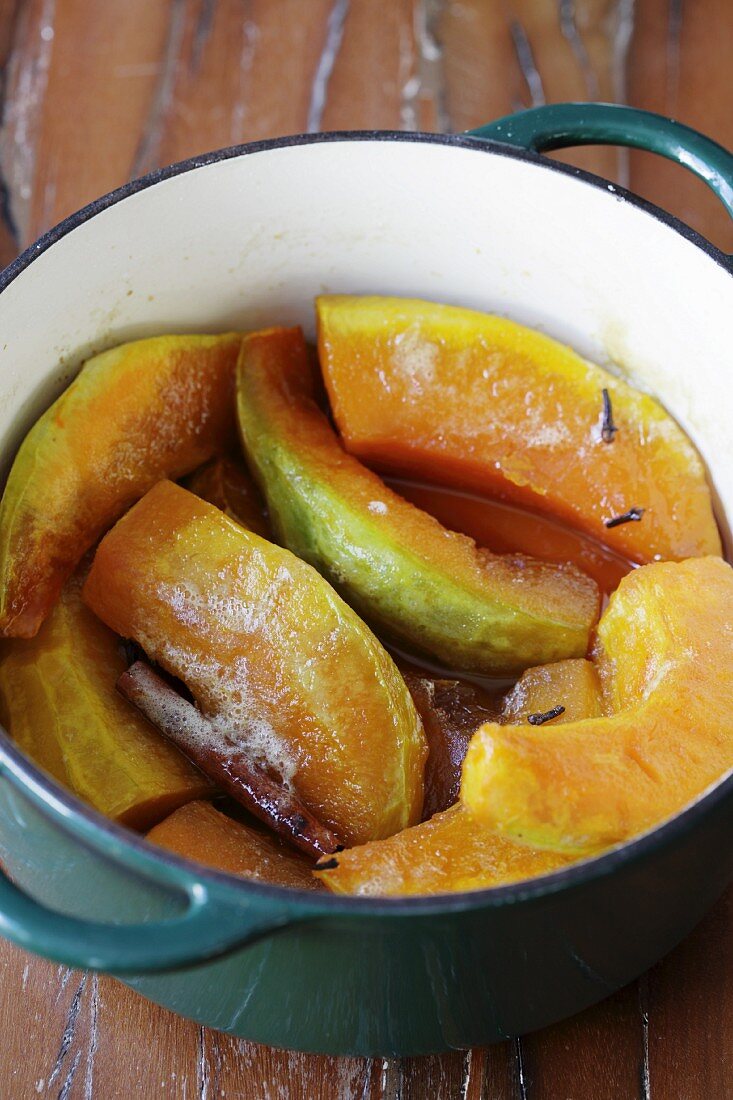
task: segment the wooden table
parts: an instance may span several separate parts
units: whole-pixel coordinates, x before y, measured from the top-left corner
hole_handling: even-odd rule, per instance
[[[524,105],[571,99],[621,100],[678,117],[733,146],[733,113],[730,109],[733,12],[731,0],[512,0],[0,0],[3,121],[0,136],[0,260],[5,263],[49,226],[97,195],[155,167],[214,147],[309,129],[384,128],[463,130]],[[221,1097],[362,1100],[480,1100],[623,1100],[629,1096],[664,1100],[719,1100],[733,1096],[733,890],[688,940],[639,982],[574,1020],[502,1046],[439,1057],[395,1061],[326,1058],[273,1051],[200,1028],[148,1003],[111,979],[72,972],[0,944],[0,1099],[117,1100],[131,1096],[210,1100]],[[732,226],[703,185],[680,169],[643,154],[588,149],[566,158],[624,184],[664,206],[732,252]]]

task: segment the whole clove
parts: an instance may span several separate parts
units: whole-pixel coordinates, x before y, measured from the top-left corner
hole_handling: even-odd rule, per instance
[[[601,436],[604,442],[609,443],[613,443],[615,434],[618,430],[613,421],[613,413],[611,401],[608,389],[603,387],[602,392],[602,405],[603,409],[602,420]]]
[[[640,521],[644,513],[645,509],[637,506],[631,508],[626,512],[622,514],[605,521],[606,528],[613,528],[629,522],[636,522]]]
[[[545,712],[528,714],[528,722],[533,725],[542,725],[556,718],[565,712],[566,708],[562,705],[558,705]]]

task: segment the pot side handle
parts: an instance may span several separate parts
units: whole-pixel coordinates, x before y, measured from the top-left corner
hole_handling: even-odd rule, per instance
[[[542,106],[518,112],[467,132],[468,136],[509,144],[540,153],[576,145],[617,145],[636,148],[656,153],[687,168],[698,176],[710,187],[733,218],[733,155],[718,143],[682,123],[658,114],[618,104],[594,103],[564,103]]]
[[[213,899],[204,883],[191,882],[186,891],[190,904],[181,916],[158,922],[133,925],[98,923],[56,912],[24,893],[0,870],[0,935],[23,948],[72,967],[107,971],[120,975],[139,975],[201,963],[254,943],[290,925],[298,919],[281,906],[278,914],[244,910],[241,905],[229,907]]]

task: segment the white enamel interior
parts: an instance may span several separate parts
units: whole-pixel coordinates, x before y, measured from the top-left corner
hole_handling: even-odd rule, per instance
[[[729,331],[733,315],[733,279],[712,257],[649,213],[583,180],[521,160],[469,147],[396,140],[346,140],[271,148],[189,170],[123,199],[62,237],[16,278],[0,296],[0,445],[5,469],[23,433],[88,353],[141,335],[182,331],[213,331],[298,321],[313,333],[313,296],[321,290],[416,295],[498,312],[544,330],[598,361],[614,364],[660,398],[694,438],[707,462],[724,510],[733,516],[733,463]]]

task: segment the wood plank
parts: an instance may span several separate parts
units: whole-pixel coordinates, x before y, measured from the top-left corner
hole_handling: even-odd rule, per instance
[[[2,151],[11,209],[23,245],[83,204],[126,180],[154,89],[163,48],[171,0],[130,0],[116,9],[113,34],[107,7],[90,0],[68,0],[58,5],[52,0],[30,0],[21,10],[8,69]]]
[[[717,1100],[730,1096],[733,1077],[733,888],[730,888],[702,923],[676,950],[649,972],[647,981],[649,1085],[652,1097],[684,1096],[684,1100]]]
[[[34,958],[5,942],[0,940],[0,1032],[3,1038],[3,1055],[0,1061],[0,1094],[9,1097],[27,1097],[57,1095],[76,1060],[76,1072],[85,1073],[86,1065],[80,1068],[82,1057],[76,1045],[78,1022],[86,989],[82,974]]]
[[[0,940],[0,1028],[3,1038],[3,1056],[0,1062],[0,1095],[12,1100],[36,1097],[69,1100],[120,1099],[135,1095],[156,1095],[166,1099],[200,1095],[199,1027],[148,1002],[113,979],[74,971],[31,956]]]
[[[213,1100],[217,1097],[236,1097],[242,1100],[258,1100],[267,1095],[286,1097],[290,1100],[312,1100],[316,1097],[342,1097],[347,1100],[382,1100],[382,1060],[327,1057],[273,1049],[201,1028],[201,1064],[204,1087],[202,1094]]]
[[[631,26],[627,0],[557,0],[507,0],[506,4],[488,5],[479,0],[464,0],[459,4],[444,6],[439,31],[446,50],[446,111],[454,130],[468,129],[523,107],[570,100],[621,100],[625,93],[626,44]],[[626,156],[611,148],[588,148],[559,154],[557,158],[616,180],[623,178]]]
[[[335,5],[328,55],[324,53],[325,68],[322,92],[323,106],[321,111],[313,113],[309,128],[328,130],[418,128],[417,102],[420,90],[417,81],[417,57],[414,33],[412,0],[396,0],[380,13],[379,35],[374,34],[375,10],[370,0],[353,0]]]
[[[5,266],[16,256],[21,246],[20,235],[11,210],[8,184],[6,176],[5,152],[1,129],[0,132],[0,266]],[[5,117],[6,100],[8,80],[8,66],[20,11],[20,0],[0,0],[0,117]]]
[[[644,1059],[643,1029],[637,987],[636,982],[604,1002],[571,1019],[523,1039],[525,1077],[528,1096],[533,1100],[565,1100],[569,1097],[591,1097],[595,1100],[612,1100],[638,1096],[643,1073]]]
[[[181,9],[179,30],[170,36],[165,70],[159,77],[156,108],[145,121],[133,175],[215,148],[306,130],[312,107],[313,89],[322,55],[327,46],[333,0],[308,0],[308,18],[303,18],[302,0],[253,0],[244,7],[239,0],[186,0]]]
[[[630,55],[629,96],[634,105],[675,117],[707,134],[728,148],[733,147],[733,112],[730,107],[731,61],[733,54],[733,12],[729,0],[695,0],[694,4],[656,0],[645,0],[637,9],[635,32]],[[704,184],[690,173],[651,154],[633,153],[631,157],[631,188],[672,212],[726,251],[733,252],[733,224],[721,205]]]
[[[206,1095],[202,1087],[203,1076],[201,1028],[196,1024],[155,1005],[112,978],[90,976],[91,998],[97,988],[96,1011],[92,1000],[84,1033],[86,1067],[84,1090],[70,1093],[68,1100],[77,1100],[155,1095],[168,1100]]]

